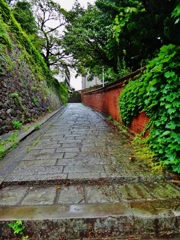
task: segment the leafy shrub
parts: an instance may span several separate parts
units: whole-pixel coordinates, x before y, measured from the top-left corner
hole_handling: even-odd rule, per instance
[[[5,150],[4,141],[0,139],[0,161],[4,156],[5,154]]]
[[[81,97],[81,93],[77,92],[78,91],[73,91],[72,95],[70,96],[73,98],[77,98]]]
[[[138,80],[129,83],[124,89],[119,101],[120,110],[123,122],[127,125],[131,122],[132,116],[135,116],[141,110],[145,111],[152,121],[152,125],[150,133],[150,147],[168,171],[180,173],[180,134],[179,136],[180,128],[180,47],[170,44],[161,48],[158,56],[149,62],[146,70]]]

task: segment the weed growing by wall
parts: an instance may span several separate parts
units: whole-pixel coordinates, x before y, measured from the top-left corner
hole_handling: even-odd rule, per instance
[[[8,151],[15,148],[18,144],[18,131],[16,131],[12,133],[10,137],[5,140],[4,140],[0,138],[0,160],[4,157],[7,152]],[[10,149],[7,147],[10,143],[11,145]]]
[[[20,98],[18,93],[16,92],[13,93],[9,96],[12,98],[18,99],[17,100],[19,105],[24,112],[28,112],[27,111],[23,105]]]

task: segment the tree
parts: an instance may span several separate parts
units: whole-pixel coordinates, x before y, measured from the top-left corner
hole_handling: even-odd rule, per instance
[[[6,2],[10,5],[17,0],[6,0]]]
[[[140,61],[135,61],[138,63],[137,65],[133,59],[133,65],[132,62],[131,57],[136,57],[138,50],[137,42],[139,38],[137,33],[133,40],[137,37],[137,41],[134,47],[129,40],[128,31],[124,32],[125,37],[121,41],[121,45],[113,35],[113,30],[115,18],[117,22],[116,16],[129,5],[130,5],[134,10],[136,6],[138,12],[140,7],[142,8],[142,4],[138,3],[135,1],[128,1],[102,0],[96,0],[96,6],[88,6],[87,10],[81,8],[78,3],[75,4],[73,9],[68,14],[66,17],[68,23],[66,27],[65,35],[64,40],[64,46],[67,52],[67,53],[71,53],[76,61],[75,62],[76,66],[78,66],[79,71],[83,73],[85,68],[96,75],[101,75],[102,71],[102,66],[106,67],[105,68],[105,76],[107,80],[117,79],[118,77],[123,75],[129,71],[128,67],[132,69],[136,69]],[[131,49],[132,48],[132,52],[127,53],[127,50]],[[138,44],[141,44],[139,40]]]
[[[112,68],[116,69],[116,65],[107,55],[106,50],[106,46],[108,39],[109,29],[107,28],[105,32],[104,30],[106,26],[103,21],[100,20],[100,13],[97,7],[90,5],[88,6],[87,10],[83,9],[77,1],[72,10],[66,14],[66,18],[67,24],[65,28],[65,34],[63,40],[63,46],[66,50],[66,54],[72,54],[73,58],[73,66],[76,67],[78,73],[84,74],[88,72],[88,71],[96,75],[101,75],[103,65],[105,68]]]
[[[89,5],[87,10],[81,8],[78,3],[75,4],[73,9],[69,13],[67,20],[68,23],[65,31],[64,46],[67,52],[72,54],[78,67],[79,71],[84,72],[84,68],[99,75],[102,70],[102,66],[105,66],[106,72],[106,79],[108,72],[114,73],[114,77],[122,76],[128,71],[135,70],[143,65],[145,65],[148,60],[153,58],[158,50],[165,44],[178,42],[180,38],[178,32],[180,21],[175,26],[174,21],[171,16],[173,10],[176,5],[176,0],[165,0],[164,2],[152,0],[147,1],[139,0],[120,0],[97,0],[94,6]]]
[[[34,16],[32,11],[31,4],[25,0],[21,1],[19,1],[14,5],[12,10],[15,18],[21,25],[22,29],[29,35],[36,34],[37,32],[37,28]]]
[[[145,62],[149,59],[152,59],[159,50],[164,44],[168,44],[173,42],[173,38],[168,37],[168,33],[172,28],[172,24],[170,24],[169,19],[171,19],[172,21],[171,14],[176,4],[176,0],[167,1],[159,1],[152,0],[148,1],[140,0],[138,1],[131,1],[125,6],[119,8],[119,13],[115,18],[113,27],[114,31],[114,35],[116,39],[119,44],[119,48],[124,50],[124,57],[126,64],[134,70],[139,67],[141,62]]]
[[[66,70],[68,65],[69,65],[67,61],[66,62],[67,57],[63,48],[61,47],[62,43],[62,30],[66,22],[65,21],[64,14],[66,13],[64,9],[62,9],[60,5],[51,0],[32,0],[31,3],[32,3],[36,21],[36,24],[38,28],[38,34],[40,39],[40,43],[43,57],[48,67],[52,70],[59,70],[59,68],[66,68]]]

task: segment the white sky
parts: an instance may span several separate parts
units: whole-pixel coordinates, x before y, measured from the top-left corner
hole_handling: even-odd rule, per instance
[[[54,0],[57,2],[62,6],[60,7],[67,9],[65,10],[70,10],[74,4],[75,0]],[[78,0],[78,1],[81,5],[81,6],[86,8],[87,6],[88,1],[89,3],[94,4],[95,0]]]
[[[71,73],[71,80],[70,82],[72,87],[76,89],[74,90],[81,90],[82,88],[81,77],[75,78],[74,75],[75,77],[75,72],[73,73]],[[58,2],[61,6],[63,8],[67,10],[70,10],[74,4],[75,0],[56,0],[56,2]],[[78,0],[78,1],[81,5],[81,6],[86,8],[87,6],[88,1],[89,3],[94,4],[95,0]]]

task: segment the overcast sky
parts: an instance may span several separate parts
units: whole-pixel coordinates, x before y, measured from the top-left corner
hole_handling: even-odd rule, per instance
[[[70,10],[74,4],[75,0],[54,0],[57,2],[62,6],[60,7],[67,9],[65,10]],[[95,0],[78,0],[78,1],[81,5],[81,6],[86,8],[87,6],[88,1],[89,3],[94,4]]]

